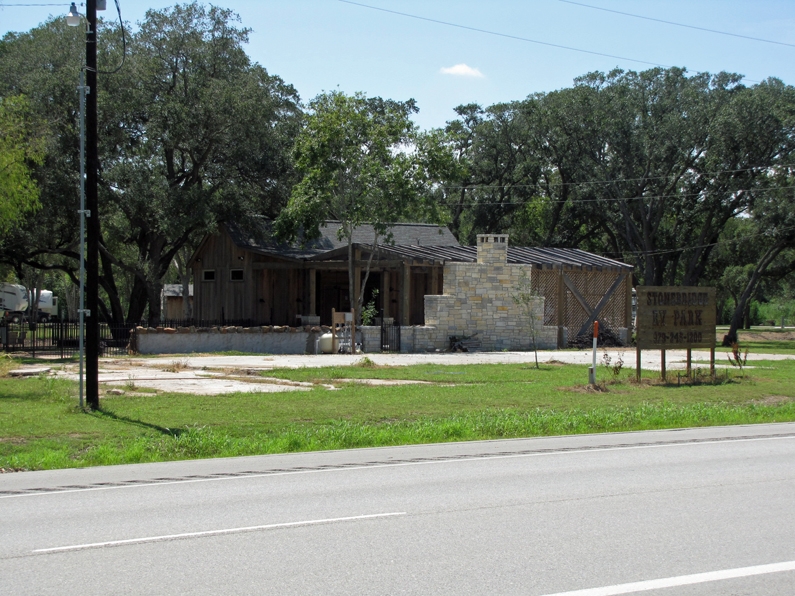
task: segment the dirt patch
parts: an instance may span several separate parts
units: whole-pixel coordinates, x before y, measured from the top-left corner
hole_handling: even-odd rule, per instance
[[[795,401],[795,398],[786,396],[776,395],[771,395],[758,400],[753,401],[754,404],[763,405],[779,405],[793,401]]]
[[[795,331],[741,331],[739,335],[740,343],[744,341],[795,341]],[[716,334],[716,340],[719,346],[720,345],[726,332],[722,331],[717,333]]]
[[[570,387],[559,387],[558,390],[563,391],[568,391],[576,393],[586,394],[603,393],[610,392],[606,385],[602,383],[603,384],[591,385],[590,384],[584,385],[577,385]]]
[[[427,381],[417,380],[386,379],[385,379],[344,379],[342,382],[356,384],[362,384],[370,386],[391,386],[415,384],[428,385],[436,385],[436,383]]]

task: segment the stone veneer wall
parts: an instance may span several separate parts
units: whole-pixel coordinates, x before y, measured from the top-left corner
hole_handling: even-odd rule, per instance
[[[508,235],[478,235],[478,263],[447,263],[444,268],[444,295],[425,295],[425,327],[416,328],[412,338],[401,338],[404,343],[411,341],[416,350],[447,349],[450,336],[476,336],[481,342],[482,350],[523,350],[532,349],[530,326],[523,308],[513,302],[512,293],[518,290],[523,274],[529,278],[533,272],[530,265],[507,264]],[[533,306],[538,348],[555,349],[557,345],[557,327],[544,327],[543,322],[544,298],[538,298]]]

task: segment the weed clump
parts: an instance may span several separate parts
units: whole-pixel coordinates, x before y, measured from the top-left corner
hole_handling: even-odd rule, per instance
[[[353,366],[364,368],[376,368],[379,366],[374,362],[370,358],[366,356],[356,362]]]

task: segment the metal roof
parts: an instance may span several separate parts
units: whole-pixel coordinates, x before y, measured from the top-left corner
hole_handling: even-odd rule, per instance
[[[632,265],[590,253],[579,249],[514,247],[507,248],[507,264],[526,264],[544,267],[587,267],[633,269]],[[380,253],[395,258],[425,261],[436,264],[442,264],[446,262],[466,262],[473,263],[477,261],[477,246],[429,246],[407,245],[386,245],[378,247]],[[347,256],[344,251],[336,250],[313,256],[310,260],[329,260]],[[363,252],[368,252],[369,245],[359,245]]]
[[[253,227],[243,228],[234,223],[225,225],[235,246],[255,252],[293,261],[323,261],[347,259],[347,241],[337,238],[342,223],[336,221],[327,221],[320,227],[321,237],[303,244],[300,239],[292,244],[277,242],[272,231],[272,221],[262,218]],[[447,227],[432,224],[398,223],[392,226],[391,231],[393,244],[384,244],[382,239],[378,248],[379,254],[390,258],[407,259],[437,264],[448,262],[468,262],[473,263],[477,261],[477,246],[461,246]],[[519,247],[508,246],[507,251],[507,264],[527,264],[539,267],[583,267],[633,269],[633,265],[577,249],[557,248]],[[368,224],[356,228],[353,235],[354,245],[364,253],[369,254],[374,234],[373,227]]]

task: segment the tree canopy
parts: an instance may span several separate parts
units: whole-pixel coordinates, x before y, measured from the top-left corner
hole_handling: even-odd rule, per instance
[[[138,321],[148,308],[150,320],[160,319],[160,287],[177,252],[228,219],[243,220],[258,213],[275,216],[286,201],[292,181],[290,151],[302,117],[296,90],[248,59],[243,48],[249,32],[229,10],[192,3],[147,12],[137,31],[128,37],[125,65],[117,75],[99,75],[99,100],[101,256],[101,285],[107,298],[102,305],[107,319]],[[53,145],[46,158],[55,167],[38,171],[46,214],[23,235],[7,243],[3,258],[42,265],[42,254],[56,254],[64,258],[58,265],[73,274],[76,255],[74,227],[55,233],[76,209],[77,187],[76,83],[80,64],[63,58],[65,39],[73,39],[69,53],[79,56],[81,40],[55,19],[26,34],[6,36],[0,52],[0,72],[6,88],[29,92],[36,110],[51,122]],[[120,32],[112,25],[103,25],[98,34],[107,63],[119,62]],[[49,75],[41,72],[41,63],[52,65]],[[46,221],[50,214],[58,212],[58,222]],[[54,233],[42,234],[49,226]]]
[[[288,203],[276,221],[276,231],[282,238],[295,239],[301,232],[307,240],[316,238],[325,220],[341,221],[340,238],[347,240],[349,261],[349,293],[359,318],[364,298],[364,282],[358,296],[355,296],[353,240],[353,230],[365,224],[371,224],[375,232],[372,242],[374,252],[380,243],[391,239],[390,226],[409,216],[421,216],[424,207],[433,207],[424,200],[438,160],[430,149],[439,147],[430,139],[420,137],[409,116],[418,110],[413,100],[402,102],[367,97],[362,94],[349,95],[339,92],[322,93],[310,103],[305,125],[297,137],[294,153],[296,167],[303,177],[295,186]]]
[[[25,214],[34,211],[39,205],[39,189],[31,174],[30,166],[40,164],[43,160],[43,149],[41,139],[37,136],[31,121],[32,116],[28,101],[22,96],[9,96],[0,99],[0,233],[5,232],[13,225],[20,221]]]

